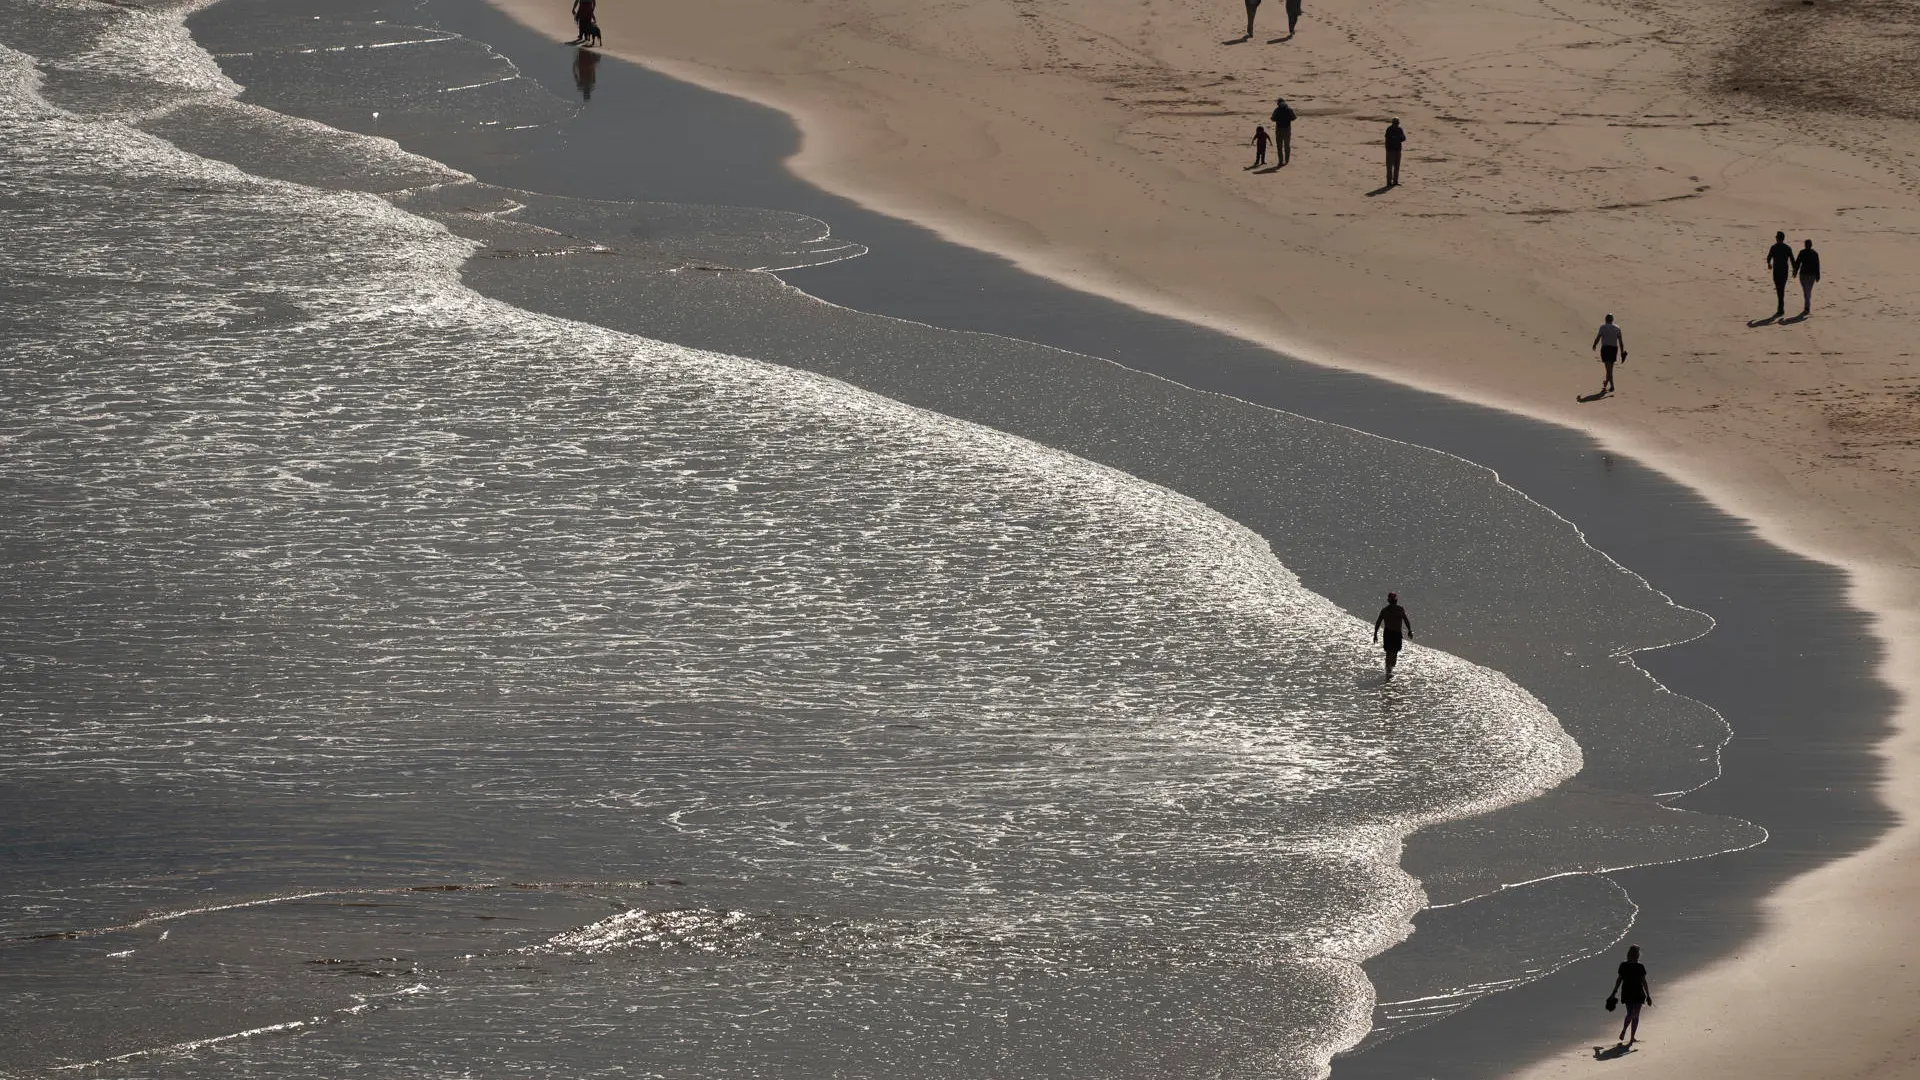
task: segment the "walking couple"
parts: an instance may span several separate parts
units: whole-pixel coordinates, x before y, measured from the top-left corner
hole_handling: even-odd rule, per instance
[[[1799,317],[1804,319],[1810,312],[1812,291],[1820,276],[1820,258],[1810,239],[1804,241],[1804,248],[1796,254],[1787,242],[1785,232],[1776,232],[1776,241],[1767,253],[1766,262],[1772,272],[1776,293],[1777,307],[1773,317],[1777,319],[1784,316],[1785,299],[1787,283],[1791,277],[1799,278],[1803,291],[1803,309]]]

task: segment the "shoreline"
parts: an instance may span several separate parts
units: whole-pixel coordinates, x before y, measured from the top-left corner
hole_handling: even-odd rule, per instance
[[[1885,775],[1874,785],[1884,807],[1900,819],[1867,849],[1819,866],[1819,852],[1801,854],[1802,868],[1756,901],[1755,928],[1730,955],[1708,962],[1677,982],[1668,980],[1667,1001],[1691,1003],[1650,1013],[1650,1023],[1713,1033],[1683,1049],[1630,1057],[1614,1067],[1684,1067],[1719,1076],[1781,1061],[1765,1037],[1779,1028],[1773,1013],[1798,1012],[1819,1001],[1844,1002],[1844,993],[1794,995],[1792,1002],[1775,1004],[1783,994],[1752,991],[1766,976],[1755,971],[1793,958],[1798,984],[1852,979],[1862,967],[1892,968],[1883,942],[1870,958],[1841,950],[1849,922],[1872,917],[1877,875],[1903,875],[1902,857],[1913,848],[1913,800],[1899,794],[1914,789],[1914,679],[1901,673],[1920,670],[1920,651],[1906,644],[1920,625],[1920,598],[1912,563],[1900,563],[1897,548],[1846,535],[1849,522],[1808,516],[1802,499],[1765,487],[1765,465],[1703,462],[1683,446],[1646,431],[1624,431],[1590,423],[1574,425],[1604,446],[1646,462],[1747,524],[1770,545],[1836,568],[1846,576],[1841,586],[1849,604],[1869,617],[1880,649],[1872,675],[1899,697],[1889,709],[1895,729],[1877,743]],[[995,250],[1021,268],[1153,313],[1219,329],[1254,343],[1274,344],[1272,335],[1251,333],[1238,324],[1058,268],[935,218],[919,222],[936,233],[977,248]],[[1342,370],[1356,370],[1459,400],[1479,400],[1509,412],[1558,425],[1570,423],[1562,413],[1534,409],[1508,395],[1490,401],[1483,387],[1473,388],[1422,380],[1310,349],[1286,348],[1289,355]],[[1858,1031],[1801,1044],[1803,1072],[1843,1071],[1832,1062],[1862,1053],[1859,1042],[1885,1045],[1892,1036],[1883,1030],[1879,1037]],[[832,146],[808,111],[783,102],[802,130],[802,152],[788,164],[816,185],[823,180],[808,169],[809,155],[828,155]],[[740,85],[715,85],[710,72],[688,71],[685,66],[646,57],[655,68],[725,93],[766,102]],[[1558,1054],[1538,1055],[1527,1076],[1556,1072],[1570,1064]],[[1335,1065],[1344,1076],[1388,1056],[1376,1050]],[[843,188],[838,191],[883,213],[902,209]],[[1832,1004],[1821,1013],[1849,1012],[1845,1004]],[[1489,1024],[1485,1035],[1498,1037],[1501,1024]],[[508,10],[527,5],[494,1]]]
[[[1389,1056],[1399,1056],[1390,1052],[1396,1047],[1401,1047],[1404,1041],[1414,1039],[1418,1037],[1420,1033],[1415,1033],[1414,1035],[1404,1036],[1400,1039],[1388,1044],[1384,1049],[1387,1053],[1380,1050],[1371,1051],[1357,1058],[1343,1060],[1336,1066],[1342,1073],[1348,1073],[1356,1071],[1356,1066],[1362,1068],[1366,1067],[1361,1063],[1377,1063],[1384,1062]],[[812,278],[811,282],[803,283],[809,292],[815,292],[818,280],[823,274],[823,271],[817,270],[804,272],[798,275],[782,275],[786,277]],[[836,264],[836,267],[843,272],[854,267],[858,267],[862,264],[869,264],[869,266],[880,261],[869,258],[862,258],[848,263]],[[853,235],[854,230],[847,230],[842,232],[848,239],[868,241],[873,239],[864,232],[860,232],[859,235]],[[1310,415],[1320,415],[1311,409],[1298,409],[1291,403],[1286,406],[1291,410],[1304,412]],[[1626,557],[1622,557],[1621,561],[1627,565],[1637,567],[1639,564],[1631,558]],[[1581,526],[1591,532],[1595,531],[1587,521],[1576,518],[1575,520],[1579,521]],[[1599,540],[1594,541],[1599,544],[1606,550],[1611,551],[1615,550],[1614,546]],[[654,192],[644,197],[666,198],[670,198],[670,195],[664,195],[658,192]],[[1510,482],[1515,482],[1523,491],[1528,489],[1527,484],[1517,481],[1513,481],[1510,476]],[[1671,1066],[1672,1062],[1672,1058],[1666,1058],[1662,1060],[1663,1065]],[[1436,1028],[1454,1023],[1452,1019],[1448,1021],[1444,1021],[1439,1025],[1435,1025]],[[1338,398],[1340,391],[1336,389],[1328,391],[1334,396]],[[1653,655],[1651,654],[1641,654],[1640,659],[1647,660]],[[1467,457],[1471,460],[1482,460],[1484,459],[1470,455],[1462,455]],[[910,317],[896,311],[891,313],[901,317]],[[874,283],[870,281],[863,284],[867,287],[872,287]],[[841,231],[839,223],[835,222],[836,231]],[[1588,995],[1583,993],[1576,996],[1582,999]],[[1092,351],[1091,355],[1104,355],[1101,353]],[[714,199],[708,201],[723,201],[716,196]],[[1457,1039],[1448,1039],[1450,1043],[1457,1042]],[[831,273],[834,268],[829,268],[825,273]],[[1484,408],[1484,406],[1473,406],[1474,409]],[[1662,681],[1668,681],[1671,686],[1673,680],[1664,680],[1664,676]],[[1653,659],[1653,663],[1659,663],[1659,659]],[[1744,935],[1744,930],[1735,932]],[[1481,1010],[1481,1012],[1489,1012],[1494,1010]],[[1432,445],[1431,441],[1426,443],[1426,445]],[[875,310],[868,306],[867,310]],[[882,245],[876,244],[876,249]],[[1707,790],[1712,791],[1712,785]],[[1475,1011],[1470,1009],[1469,1014]],[[876,269],[873,273],[879,273]],[[1431,1067],[1430,1061],[1427,1067]],[[782,207],[790,209],[792,207]],[[831,296],[826,297],[831,300]],[[1816,854],[1815,859],[1819,858]],[[961,327],[964,329],[969,327]],[[1534,984],[1538,986],[1542,984]],[[1530,990],[1529,993],[1534,992]]]

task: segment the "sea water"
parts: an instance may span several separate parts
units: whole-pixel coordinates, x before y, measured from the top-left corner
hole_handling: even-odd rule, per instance
[[[1426,894],[1398,864],[1409,831],[1539,796],[1579,770],[1582,753],[1545,707],[1501,673],[1417,645],[1385,688],[1363,623],[1305,587],[1257,535],[1189,498],[1060,451],[795,370],[512,307],[461,282],[469,258],[591,253],[593,208],[571,207],[565,233],[518,220],[537,196],[496,191],[388,141],[257,108],[183,28],[190,6],[29,0],[0,15],[0,311],[5,683],[0,685],[2,1071],[120,1076],[1317,1076],[1379,1019],[1363,963],[1405,938]],[[686,206],[652,211],[654,235],[678,231],[742,268],[795,266],[859,254],[812,221]],[[300,41],[369,64],[448,35],[413,25],[320,26]],[[1584,949],[1611,942],[1627,908],[1603,889],[1566,898]],[[533,123],[560,106],[515,79],[479,84]],[[1524,977],[1473,971],[1439,995],[1468,996]]]

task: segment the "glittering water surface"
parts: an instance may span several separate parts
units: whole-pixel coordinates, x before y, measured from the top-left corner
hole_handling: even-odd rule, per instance
[[[1309,1076],[1369,1028],[1373,992],[1356,965],[1404,936],[1422,892],[1395,864],[1410,828],[1535,795],[1577,770],[1580,753],[1544,707],[1499,674],[1418,646],[1384,693],[1360,623],[1302,586],[1255,536],[1195,503],[1112,470],[802,373],[537,315],[473,294],[457,276],[473,245],[375,195],[268,181],[177,148],[228,130],[325,161],[347,153],[364,187],[424,200],[459,174],[381,143],[246,107],[173,12],[40,0],[11,12],[0,60],[0,305],[4,684],[0,682],[1,895],[1,1070],[151,1076],[566,1075]],[[701,227],[770,264],[842,253],[792,220],[709,216]]]

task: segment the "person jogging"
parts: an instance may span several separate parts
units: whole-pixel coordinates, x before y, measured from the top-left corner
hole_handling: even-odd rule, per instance
[[[1602,393],[1614,392],[1614,367],[1616,363],[1625,359],[1624,336],[1622,330],[1614,321],[1614,316],[1609,312],[1597,332],[1592,347],[1598,349],[1604,370]]]
[[[1411,638],[1413,634],[1409,616],[1399,602],[1395,592],[1389,592],[1386,605],[1380,612],[1374,625],[1374,641],[1383,645],[1387,679],[1392,677],[1402,645],[1402,636]]]

